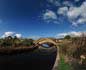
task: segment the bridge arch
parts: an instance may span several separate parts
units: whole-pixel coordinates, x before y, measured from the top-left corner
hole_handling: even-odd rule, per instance
[[[41,44],[48,43],[52,43],[53,45],[57,45],[57,43],[51,39],[47,38],[42,38],[37,40],[33,43],[37,44]]]
[[[47,42],[51,43],[55,45],[57,49],[57,55],[55,63],[53,67],[53,70],[55,70],[57,68],[59,60],[60,60],[59,51],[59,47],[57,41],[56,39],[56,41],[49,38],[42,38],[37,40],[33,43],[38,44],[36,43],[40,44],[47,43]]]

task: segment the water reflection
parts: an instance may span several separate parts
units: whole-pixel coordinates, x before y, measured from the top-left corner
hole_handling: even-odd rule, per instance
[[[56,58],[57,52],[56,48],[51,49],[54,50],[53,52],[48,50],[48,53],[46,49],[46,53],[44,52],[39,53],[41,52],[37,50],[41,49],[42,48],[38,48],[40,49],[35,49],[34,51],[22,53],[20,54],[16,54],[18,53],[11,55],[0,55],[0,70],[22,70],[20,69],[25,70],[52,70],[52,68],[54,64]],[[48,45],[43,45],[48,47],[50,46]],[[47,55],[42,55],[45,54]]]

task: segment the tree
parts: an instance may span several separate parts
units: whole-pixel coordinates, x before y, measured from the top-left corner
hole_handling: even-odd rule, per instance
[[[15,36],[14,35],[13,42],[13,46],[15,47],[19,47],[21,43],[21,40]]]
[[[22,42],[23,46],[29,46],[33,45],[33,39],[24,39]]]
[[[67,35],[63,38],[66,39],[71,39],[71,36],[69,35]]]
[[[3,41],[1,45],[3,47],[8,47],[6,48],[12,47],[13,42],[13,38],[10,36],[6,37],[5,36],[5,40],[4,38]]]
[[[2,39],[0,39],[0,48],[1,48],[4,40]]]

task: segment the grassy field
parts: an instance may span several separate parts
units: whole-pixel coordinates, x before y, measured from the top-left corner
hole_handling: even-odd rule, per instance
[[[72,68],[69,64],[65,62],[64,57],[65,56],[61,56],[60,63],[59,61],[58,69],[56,70],[72,70]]]

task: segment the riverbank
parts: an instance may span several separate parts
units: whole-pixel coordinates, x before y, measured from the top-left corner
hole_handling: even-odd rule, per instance
[[[20,53],[29,52],[34,50],[38,48],[37,46],[31,46],[27,47],[20,47],[8,48],[0,48],[0,55],[3,54],[1,55],[5,55],[10,54],[8,55],[13,54]]]

